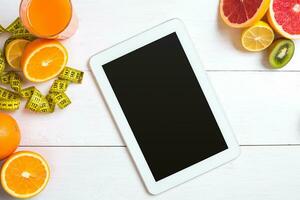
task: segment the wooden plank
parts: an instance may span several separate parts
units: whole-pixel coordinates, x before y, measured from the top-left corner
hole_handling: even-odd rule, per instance
[[[154,0],[141,3],[139,0],[114,0],[108,1],[88,0],[84,1],[74,0],[73,3],[76,11],[79,18],[80,24],[78,31],[71,39],[64,42],[69,52],[69,65],[83,69],[88,69],[87,63],[90,56],[98,52],[162,22],[172,18],[180,18],[184,22],[199,53],[201,59],[206,68],[212,70],[267,70],[266,56],[262,53],[250,53],[243,50],[240,43],[240,30],[230,28],[226,26],[220,20],[218,14],[218,1],[209,1],[189,0],[188,2],[180,0],[167,0],[169,1]],[[18,8],[19,0],[4,0],[0,9],[1,16],[0,24],[7,25],[18,15]],[[300,55],[300,51],[297,47],[294,57],[290,64],[282,70],[299,70]],[[298,47],[300,45],[300,41],[296,41]]]
[[[81,199],[100,200],[113,199],[118,200],[129,199],[133,200],[148,199],[162,200],[169,199],[179,200],[210,199],[218,200],[231,199],[241,199],[245,200],[262,199],[274,200],[291,199],[296,199],[299,197],[300,177],[300,162],[299,158],[300,150],[300,147],[243,147],[241,156],[236,160],[226,165],[221,167],[158,196],[152,196],[147,193],[139,176],[125,148],[29,148],[24,149],[31,150],[41,153],[49,162],[51,169],[51,178],[48,186],[36,199],[44,200],[61,199],[70,199],[74,200]],[[8,200],[8,198],[1,189],[0,196],[0,200]]]
[[[72,104],[65,109],[62,110],[57,107],[54,113],[49,114],[35,113],[25,110],[26,101],[23,101],[20,110],[11,114],[19,123],[22,133],[22,139],[21,144],[24,145],[90,145],[123,145],[109,112],[90,72],[86,72],[84,79],[82,84],[70,84],[66,93],[70,97]],[[50,82],[38,84],[37,88],[44,94],[47,94],[52,83]],[[31,84],[25,84],[25,87],[33,85]]]
[[[232,73],[220,72],[211,73],[210,71],[209,75],[222,105],[223,106],[240,144],[300,144],[299,124],[300,114],[300,96],[299,92],[300,80],[300,73],[288,72],[284,73],[252,72],[236,72]]]
[[[284,73],[246,72],[208,72],[209,76],[224,109],[232,126],[240,144],[244,145],[267,144],[300,144],[299,124],[300,110],[300,95],[299,91],[300,83],[300,73],[294,73],[288,72]],[[86,72],[86,76],[82,85],[70,85],[67,92],[73,102],[69,107],[64,110],[59,109],[53,114],[37,114],[31,113],[23,109],[25,101],[23,102],[22,109],[12,114],[19,122],[22,132],[22,145],[119,145],[123,145],[122,141],[99,91],[90,72]],[[49,88],[49,83],[39,84],[39,89],[46,93]]]

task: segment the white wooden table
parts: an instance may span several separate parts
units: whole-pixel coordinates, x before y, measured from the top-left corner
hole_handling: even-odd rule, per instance
[[[23,109],[13,114],[20,124],[22,132],[22,140],[20,149],[31,150],[41,153],[49,161],[51,169],[51,177],[48,187],[34,199],[47,200],[82,200],[126,199],[135,200],[148,199],[179,200],[210,199],[214,200],[257,199],[265,200],[300,199],[300,42],[296,42],[296,53],[291,63],[284,70],[274,71],[266,68],[266,56],[261,53],[250,53],[242,51],[239,42],[240,32],[226,27],[218,18],[218,1],[182,0],[73,0],[80,22],[79,29],[75,36],[64,42],[69,52],[69,65],[85,70],[85,78],[82,85],[72,85],[67,92],[74,102],[69,108],[51,115],[38,115],[29,113]],[[147,193],[99,92],[88,67],[88,60],[91,55],[146,29],[174,17],[181,18],[185,23],[220,100],[226,112],[241,146],[242,153],[238,159],[228,164],[158,196],[152,196]],[[0,24],[7,26],[18,14],[19,0],[0,0]],[[46,93],[50,82],[37,86]],[[10,199],[1,188],[0,193],[0,200]]]

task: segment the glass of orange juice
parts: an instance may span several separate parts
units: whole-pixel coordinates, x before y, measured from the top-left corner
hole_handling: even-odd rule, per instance
[[[72,5],[71,0],[22,0],[19,11],[21,21],[28,31],[37,36],[42,38],[53,39],[64,39],[68,38],[74,34],[78,26],[78,21],[73,9]]]

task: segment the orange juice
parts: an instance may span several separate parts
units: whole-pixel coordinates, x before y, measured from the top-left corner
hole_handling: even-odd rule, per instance
[[[27,29],[33,34],[40,37],[49,38],[59,38],[59,34],[65,31],[71,24],[72,19],[74,15],[72,11],[72,5],[70,0],[23,0],[20,7],[20,15],[22,22]],[[70,31],[68,33],[70,36]]]

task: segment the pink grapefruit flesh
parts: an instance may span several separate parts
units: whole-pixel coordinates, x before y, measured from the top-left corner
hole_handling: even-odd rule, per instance
[[[300,37],[300,0],[272,0],[269,12],[269,19],[270,23],[273,27],[279,33],[285,37],[293,39],[298,38]]]
[[[267,10],[269,5],[270,0],[221,0],[220,3],[220,14],[222,18],[226,24],[232,27],[239,28],[247,27],[252,25],[263,17]]]

